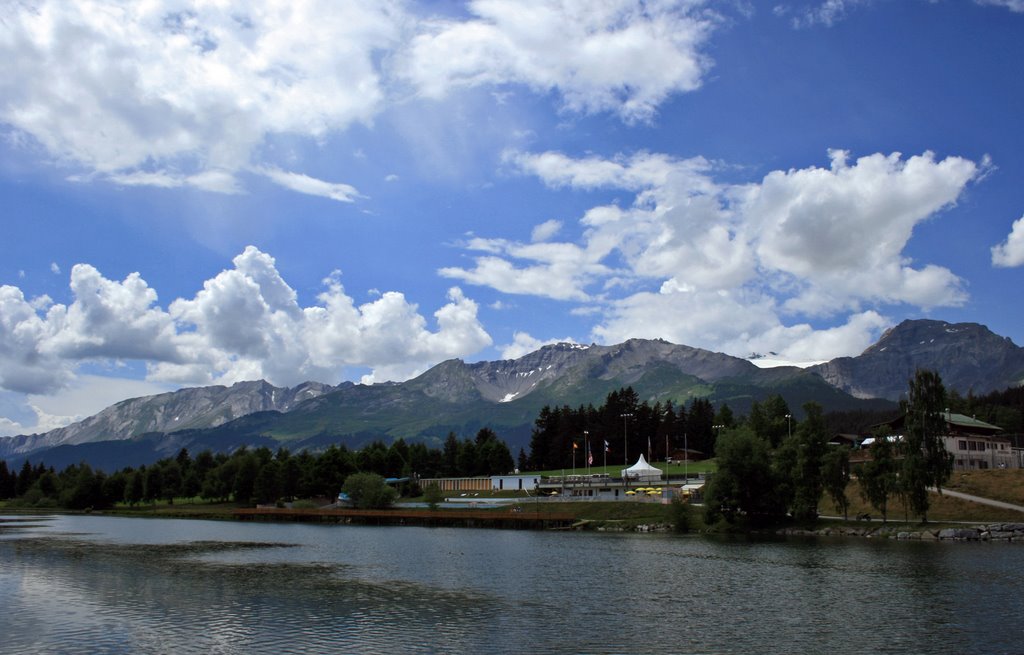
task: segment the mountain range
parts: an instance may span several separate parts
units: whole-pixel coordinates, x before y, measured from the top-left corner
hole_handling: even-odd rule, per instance
[[[737,414],[745,414],[754,402],[779,393],[796,412],[807,401],[819,402],[827,411],[893,407],[918,367],[938,370],[949,390],[983,393],[1021,384],[1024,379],[1024,350],[976,323],[951,324],[932,320],[908,320],[892,328],[858,357],[844,357],[805,369],[789,366],[762,369],[747,360],[661,340],[635,339],[609,346],[564,343],[546,346],[514,360],[467,363],[460,360],[445,361],[407,382],[359,385],[348,382],[335,386],[310,382],[284,389],[259,381],[188,389],[122,401],[83,421],[42,434],[0,438],[0,457],[15,465],[26,458],[59,468],[82,460],[106,470],[142,464],[176,453],[179,449],[229,451],[244,445],[318,450],[336,442],[357,448],[373,440],[420,439],[438,446],[450,430],[467,437],[486,425],[496,431],[514,450],[527,445],[533,421],[543,406],[601,404],[609,392],[630,385],[642,400],[683,403],[698,396],[729,405]]]

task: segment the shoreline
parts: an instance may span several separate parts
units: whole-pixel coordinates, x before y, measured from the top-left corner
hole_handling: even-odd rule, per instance
[[[155,519],[187,519],[225,521],[309,522],[358,525],[402,527],[445,527],[650,534],[677,534],[681,536],[706,537],[842,538],[885,539],[898,541],[1024,543],[1024,522],[961,522],[953,526],[948,522],[937,522],[927,525],[891,521],[877,525],[861,526],[839,520],[834,525],[754,527],[730,526],[725,530],[702,527],[678,532],[672,523],[658,520],[642,521],[627,518],[585,519],[562,513],[538,514],[483,510],[447,510],[435,511],[414,509],[362,510],[283,510],[244,508],[218,508],[210,510],[187,508],[172,511],[165,508],[134,510],[71,511],[56,509],[0,508],[0,513],[12,518],[0,518],[0,526],[23,521],[32,516],[65,515],[87,515]]]

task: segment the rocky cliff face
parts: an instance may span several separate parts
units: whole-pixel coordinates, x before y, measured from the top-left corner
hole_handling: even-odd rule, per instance
[[[964,394],[970,391],[979,394],[1020,385],[1024,380],[1024,349],[1015,345],[1010,339],[996,335],[984,326],[973,323],[952,324],[934,320],[907,320],[885,332],[878,342],[856,357],[839,358],[810,368],[832,385],[857,397],[897,400],[907,391],[908,383],[918,368],[937,370],[947,389],[954,389]]]
[[[82,421],[38,435],[21,436],[10,439],[0,439],[0,457],[12,455],[65,444],[80,444],[94,441],[128,439],[141,434],[157,432],[168,433],[183,429],[215,427],[235,419],[255,412],[271,410],[286,412],[302,401],[317,397],[335,388],[316,382],[307,382],[292,388],[279,388],[262,381],[236,383],[230,387],[216,386],[183,389],[178,391],[121,401]]]
[[[677,369],[680,373],[713,382],[726,378],[757,373],[758,369],[747,361],[719,353],[674,344],[661,340],[632,339],[623,343],[610,346],[584,345],[565,343],[550,345],[517,359],[469,364],[467,368],[475,388],[483,398],[495,402],[509,402],[523,398],[536,390],[555,383],[570,386],[588,379],[610,380],[615,379],[627,384],[641,377],[655,365],[668,365]]]

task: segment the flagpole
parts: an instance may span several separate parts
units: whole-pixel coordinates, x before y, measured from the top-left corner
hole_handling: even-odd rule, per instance
[[[590,457],[591,449],[590,451],[589,433],[586,429],[583,432],[585,443],[585,457],[587,458],[586,463],[586,473],[589,477],[590,471]]]

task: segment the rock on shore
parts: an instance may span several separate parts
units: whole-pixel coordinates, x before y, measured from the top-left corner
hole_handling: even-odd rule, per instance
[[[1024,542],[1024,523],[993,523],[995,524],[937,529],[926,529],[918,531],[909,531],[903,528],[885,526],[849,527],[826,527],[815,530],[796,528],[785,528],[777,531],[778,535],[795,536],[856,536],[874,538],[886,538],[904,540],[982,541],[991,541]]]

